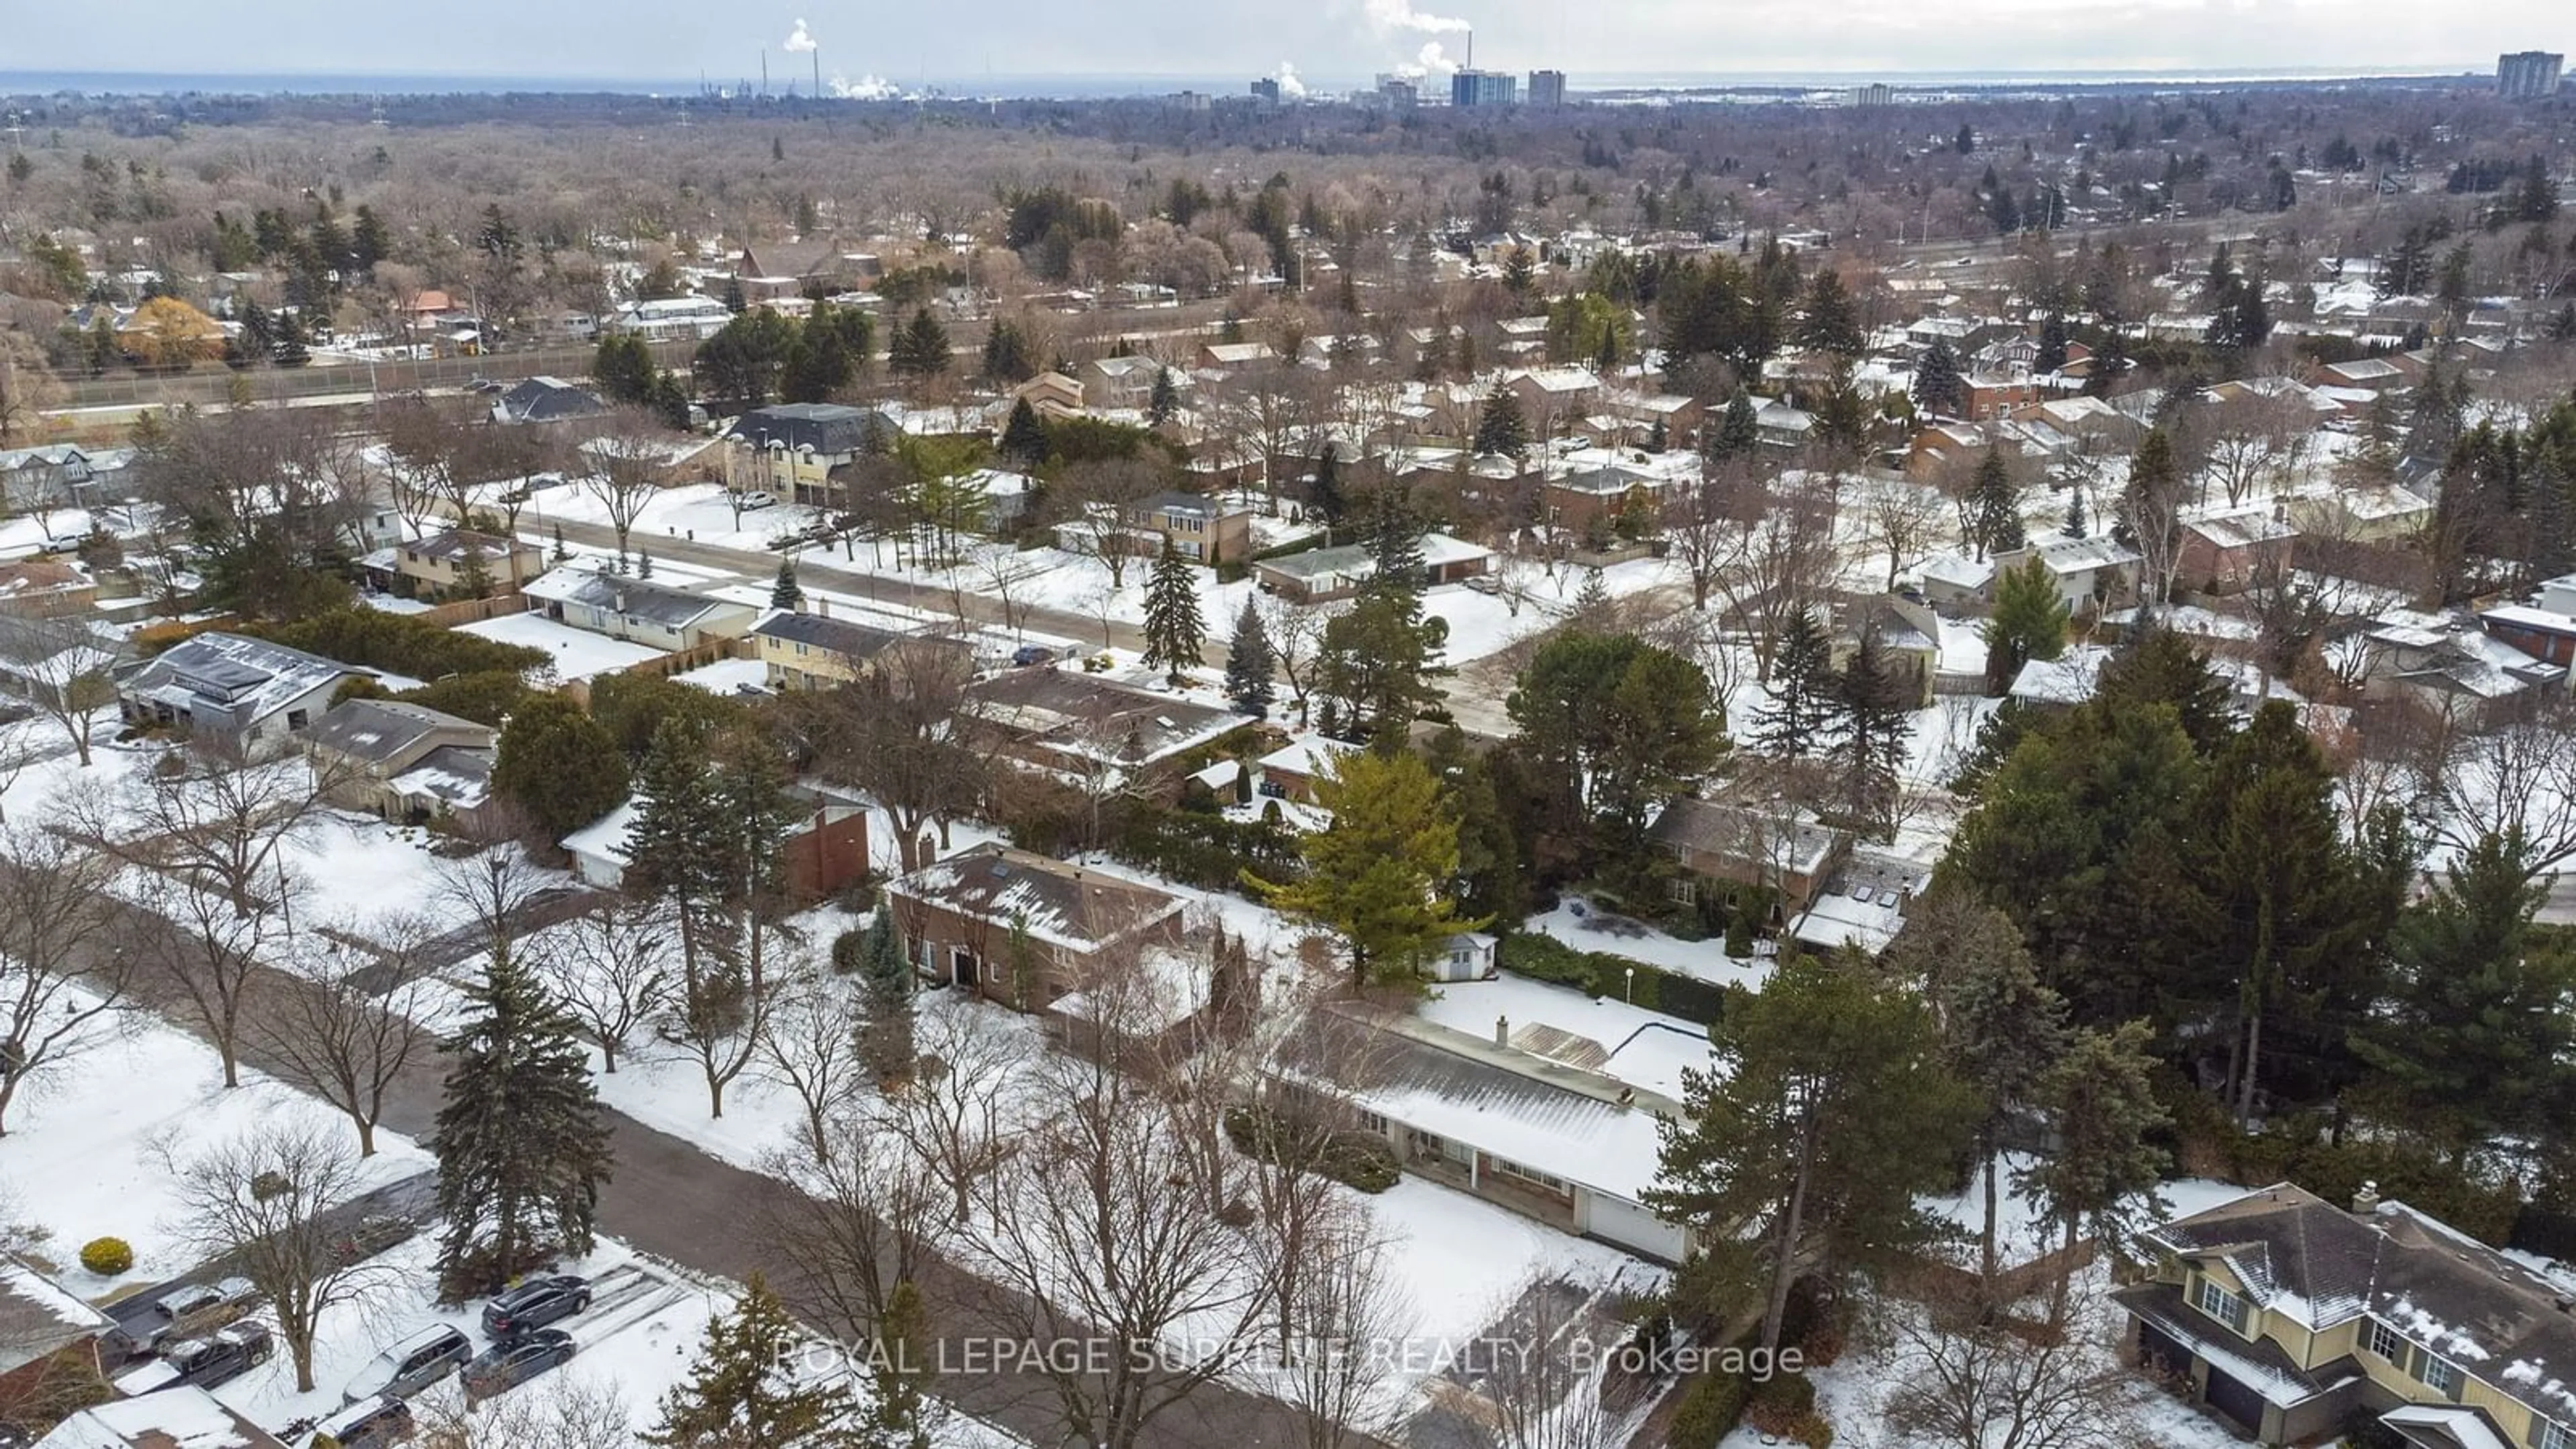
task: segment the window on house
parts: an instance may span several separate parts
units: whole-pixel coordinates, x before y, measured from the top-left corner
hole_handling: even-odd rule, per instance
[[[2535,1420],[2536,1428],[2533,1440],[2535,1449],[2576,1449],[2576,1431],[2552,1422]]]
[[[1696,880],[1688,874],[1674,876],[1668,883],[1668,894],[1674,902],[1684,905],[1695,905],[1698,891]]]
[[[2369,1323],[2365,1334],[2364,1345],[2375,1356],[2402,1368],[2406,1362],[2407,1345],[2399,1335],[2386,1324],[2374,1320]]]
[[[1506,1175],[1561,1193],[1569,1191],[1564,1179],[1506,1160],[1497,1158],[1489,1160],[1494,1169]]]
[[[2226,1324],[2240,1334],[2244,1332],[2247,1319],[2247,1304],[2241,1296],[2225,1289],[2206,1276],[2196,1279],[2194,1303],[2205,1314]]]
[[[2429,1388],[2455,1401],[2460,1397],[2463,1375],[2457,1366],[2431,1352],[2418,1352],[2420,1361],[2415,1376]]]
[[[287,726],[292,731],[303,731],[309,723],[309,711],[299,709],[290,711],[287,718]]]
[[[1383,1136],[1388,1130],[1388,1120],[1381,1114],[1366,1110],[1360,1110],[1355,1113],[1358,1125],[1364,1130]]]

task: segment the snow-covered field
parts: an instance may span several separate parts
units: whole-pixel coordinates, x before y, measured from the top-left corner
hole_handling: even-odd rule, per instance
[[[472,634],[501,643],[534,648],[547,654],[556,677],[569,681],[614,672],[660,657],[661,651],[642,645],[575,628],[533,612],[503,615],[484,621],[459,626],[457,632]]]

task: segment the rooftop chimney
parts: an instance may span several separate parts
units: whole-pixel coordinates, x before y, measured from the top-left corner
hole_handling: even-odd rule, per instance
[[[2353,1199],[2354,1214],[2366,1216],[2375,1214],[2381,1203],[2376,1180],[2365,1180],[2357,1190]]]
[[[1499,1048],[1510,1047],[1508,1016],[1498,1014],[1494,1032],[1494,1044]]]

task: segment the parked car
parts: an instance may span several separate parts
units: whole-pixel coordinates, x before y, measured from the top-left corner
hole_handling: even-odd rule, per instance
[[[494,1345],[466,1365],[462,1372],[462,1383],[469,1396],[482,1397],[503,1392],[567,1362],[576,1353],[576,1345],[570,1334],[558,1329],[543,1329]]]
[[[379,1396],[325,1418],[316,1425],[309,1449],[378,1449],[410,1439],[416,1428],[410,1409],[403,1400]]]
[[[747,491],[740,496],[739,507],[745,510],[756,510],[774,506],[778,501],[774,495],[764,491]]]
[[[140,1319],[122,1322],[101,1337],[102,1354],[112,1367],[140,1354],[156,1352],[172,1340],[205,1334],[240,1319],[258,1299],[258,1293],[246,1278],[229,1277],[210,1284],[183,1284],[151,1299]]]
[[[114,1385],[128,1396],[181,1385],[209,1388],[225,1383],[267,1361],[274,1353],[274,1339],[266,1324],[247,1320],[226,1325],[202,1336],[171,1340],[161,1348],[159,1360],[119,1376]]]
[[[1048,664],[1053,662],[1054,656],[1052,651],[1044,646],[1032,645],[1023,645],[1014,652],[1011,661],[1014,667],[1028,667]]]
[[[518,1337],[585,1310],[592,1300],[592,1288],[586,1279],[572,1274],[547,1274],[530,1277],[487,1302],[480,1317],[485,1333],[498,1342]]]
[[[387,1348],[356,1375],[344,1389],[344,1403],[352,1405],[377,1396],[406,1399],[442,1379],[474,1357],[473,1343],[463,1332],[451,1326],[437,1325],[420,1330]]]

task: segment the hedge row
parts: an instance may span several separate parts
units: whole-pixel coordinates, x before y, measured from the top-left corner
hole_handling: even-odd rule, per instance
[[[1271,820],[1240,821],[1213,814],[1138,805],[1122,811],[1108,849],[1114,857],[1129,864],[1205,889],[1242,890],[1241,877],[1246,870],[1272,880],[1282,880],[1299,871],[1301,860],[1296,833]]]
[[[1501,938],[1496,956],[1501,968],[1529,978],[1571,986],[1595,998],[1631,1000],[1634,1005],[1703,1024],[1715,1024],[1724,1013],[1724,989],[1717,985],[1610,953],[1578,951],[1551,936],[1535,933],[1514,933]]]
[[[1317,1173],[1364,1193],[1375,1194],[1391,1189],[1400,1180],[1401,1168],[1393,1146],[1383,1137],[1356,1128],[1333,1132],[1319,1147],[1312,1165]],[[1255,1108],[1239,1107],[1227,1111],[1222,1123],[1232,1145],[1243,1154],[1263,1160],[1274,1159],[1279,1145],[1270,1115]]]
[[[240,625],[238,631],[355,666],[373,668],[430,681],[450,675],[533,669],[553,662],[545,650],[508,644],[441,627],[422,618],[349,605],[288,623]]]

